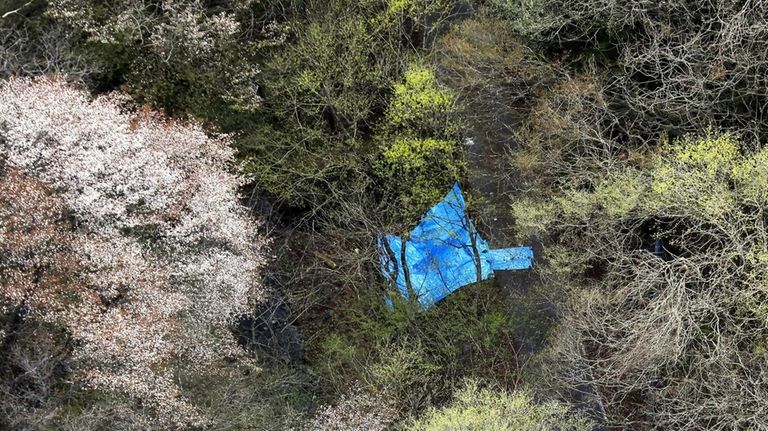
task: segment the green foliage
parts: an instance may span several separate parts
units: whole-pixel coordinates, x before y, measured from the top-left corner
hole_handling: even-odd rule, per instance
[[[567,191],[563,197],[552,198],[567,217],[576,217],[582,220],[587,220],[595,215],[595,212],[614,218],[620,218],[626,216],[637,206],[647,189],[647,182],[639,172],[629,169],[609,173],[603,178],[596,180],[592,191],[577,190],[573,189]]]
[[[258,187],[264,190],[279,203],[304,209],[315,209],[332,201],[337,204],[340,197],[368,190],[371,176],[369,161],[376,149],[372,142],[373,131],[381,120],[392,81],[398,79],[402,69],[397,29],[382,28],[375,20],[384,10],[383,3],[335,1],[314,10],[312,14],[290,23],[296,39],[267,61],[263,72],[266,79],[263,89],[267,103],[266,115],[251,133],[241,138],[240,145],[248,159],[248,169],[254,176]]]
[[[322,358],[318,363],[317,369],[325,375],[328,380],[332,383],[334,388],[343,388],[349,382],[350,376],[345,372],[353,368],[359,363],[360,357],[363,353],[362,346],[354,344],[354,340],[346,334],[332,333],[322,340],[319,347],[318,358]]]
[[[455,122],[457,109],[455,97],[448,89],[440,87],[433,71],[422,66],[414,65],[405,72],[404,77],[405,81],[394,85],[394,94],[387,112],[385,126],[389,134],[425,137],[444,137],[449,138],[457,136],[459,132],[459,124]]]
[[[338,203],[339,197],[362,191],[367,190],[370,182],[363,143],[353,138],[332,137],[320,130],[292,128],[290,122],[286,120],[283,127],[276,128],[272,125],[263,125],[256,133],[242,136],[239,141],[242,151],[246,156],[245,171],[254,178],[256,187],[264,191],[274,202],[286,206],[311,211],[330,203]]]
[[[513,206],[513,211],[523,232],[541,232],[558,220],[564,219],[585,222],[598,218],[604,220],[619,220],[638,216],[650,218],[655,214],[691,214],[703,221],[711,222],[731,216],[739,211],[738,203],[759,202],[761,194],[756,186],[768,164],[768,159],[763,151],[742,156],[738,142],[733,135],[708,132],[704,137],[688,136],[678,141],[670,148],[655,156],[648,172],[629,166],[605,174],[594,180],[591,191],[573,188],[565,190],[563,194],[541,202],[523,200]]]
[[[443,0],[389,0],[387,11],[390,14],[395,14],[399,13],[404,14],[414,19],[419,19],[431,14],[445,12],[448,7],[450,2]]]
[[[737,138],[729,134],[719,134],[711,131],[702,137],[688,136],[675,142],[671,147],[654,156],[648,172],[629,166],[607,173],[594,180],[591,190],[572,188],[565,190],[563,194],[542,202],[524,200],[512,207],[523,232],[541,232],[559,220],[576,220],[580,223],[598,220],[613,221],[635,217],[652,218],[675,214],[695,217],[702,222],[718,222],[725,219],[743,216],[740,205],[760,203],[762,192],[755,185],[760,183],[763,173],[768,167],[768,159],[764,150],[749,154],[743,155]]]
[[[627,216],[638,204],[642,198],[642,194],[645,190],[647,185],[644,176],[633,170],[626,170],[609,174],[606,179],[601,181],[597,184],[593,193],[597,201],[600,202],[601,208],[609,217],[619,218]]]
[[[393,144],[384,150],[383,156],[386,163],[395,164],[399,165],[406,171],[417,171],[427,167],[427,163],[430,157],[438,157],[442,154],[450,154],[454,144],[450,141],[438,140],[430,138],[424,139],[417,139],[397,138]],[[455,176],[458,172],[454,171],[450,173]]]
[[[511,207],[518,227],[518,238],[523,239],[539,235],[545,232],[549,224],[552,223],[554,215],[553,211],[555,204],[551,202],[537,202],[529,198],[524,198],[514,201]]]
[[[768,168],[768,150],[765,148],[757,152],[749,154],[742,158],[736,161],[731,170],[732,177],[738,185],[738,190],[740,198],[747,204],[763,207],[768,205]]]
[[[545,261],[547,262],[546,272],[550,274],[554,275],[554,280],[561,283],[565,280],[570,280],[579,279],[589,267],[588,260],[590,257],[581,250],[574,250],[566,246],[553,244],[546,247],[543,252]],[[562,290],[559,296],[565,296]],[[561,288],[566,286],[558,286]]]
[[[370,15],[376,13],[374,9],[349,10],[337,5],[321,12],[306,23],[296,23],[296,41],[269,61],[265,73],[272,78],[266,90],[274,104],[273,109],[279,114],[296,117],[298,127],[321,131],[331,136],[343,138],[353,138],[365,133],[376,120],[383,106],[391,81],[399,76],[401,69],[399,52],[388,31],[378,28],[370,22]]]
[[[495,382],[504,387],[512,387],[522,380],[520,365],[524,359],[519,356],[519,336],[523,333],[532,338],[543,338],[548,328],[535,325],[542,320],[540,306],[542,298],[536,294],[516,295],[508,300],[507,293],[489,282],[464,287],[425,312],[416,304],[408,303],[395,294],[395,309],[385,308],[380,290],[372,288],[367,292],[358,292],[359,296],[336,306],[334,328],[326,327],[317,348],[309,352],[310,362],[323,365],[314,368],[341,394],[352,382],[362,382],[396,409],[401,417],[413,416],[434,402],[449,398],[453,383],[467,376]]]
[[[382,341],[377,350],[379,354],[379,360],[370,365],[363,380],[381,394],[382,399],[402,412],[408,412],[416,410],[422,407],[424,402],[423,397],[425,393],[436,386],[441,374],[440,358],[430,354],[420,338],[407,336],[395,341]]]
[[[466,167],[460,155],[458,146],[455,141],[397,137],[391,145],[384,148],[381,162],[377,164],[378,172],[390,183],[390,187],[400,191],[399,202],[402,206],[404,213],[411,217],[416,217],[440,200],[449,188],[452,182],[463,177]]]
[[[573,411],[565,405],[554,401],[538,404],[528,392],[522,390],[511,393],[501,390],[493,390],[480,387],[477,382],[468,381],[465,386],[457,390],[453,402],[441,409],[432,409],[408,427],[408,431],[448,431],[455,430],[478,431],[587,431],[592,429],[593,424],[583,416]]]
[[[726,169],[740,156],[738,142],[735,137],[729,134],[717,134],[710,129],[703,138],[694,138],[690,136],[683,139],[672,148],[672,151],[676,160],[680,165],[703,171],[708,175],[713,176]]]
[[[387,109],[379,140],[381,144],[381,156],[374,165],[377,173],[384,183],[385,190],[402,208],[404,218],[410,221],[415,219],[443,196],[454,181],[461,179],[465,175],[466,169],[463,150],[459,144],[461,124],[458,120],[459,111],[455,95],[447,89],[440,86],[433,71],[422,66],[413,64],[405,73],[404,81],[394,85],[394,94]]]
[[[592,191],[573,189],[566,190],[562,196],[555,196],[546,200],[536,200],[529,198],[518,200],[512,204],[512,211],[517,222],[518,232],[518,239],[523,240],[532,236],[545,235],[549,228],[564,219],[571,220],[576,220],[580,223],[587,223],[595,217],[607,217],[612,220],[632,216],[633,211],[647,198],[648,180],[642,173],[630,168],[608,174],[603,178],[596,180]]]
[[[712,221],[726,218],[730,212],[737,211],[737,197],[730,183],[736,179],[732,177],[734,165],[744,163],[734,136],[726,134],[716,135],[709,132],[702,138],[696,139],[688,137],[677,143],[657,164],[653,170],[652,192],[648,206],[664,211],[685,206],[688,212],[693,212],[699,217]],[[745,183],[740,183],[736,186],[740,188]]]

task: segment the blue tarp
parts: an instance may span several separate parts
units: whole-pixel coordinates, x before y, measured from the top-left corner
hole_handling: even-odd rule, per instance
[[[493,271],[526,269],[532,266],[533,254],[531,247],[519,247],[490,250],[487,243],[478,233],[472,221],[467,215],[465,201],[457,182],[444,199],[429,210],[407,238],[389,234],[379,237],[379,251],[382,272],[389,281],[394,283],[401,294],[407,299],[415,295],[423,308],[427,308],[463,286],[493,277]]]

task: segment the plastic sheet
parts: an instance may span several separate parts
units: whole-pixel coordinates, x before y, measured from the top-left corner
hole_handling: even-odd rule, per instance
[[[443,200],[430,209],[420,222],[409,234],[407,238],[389,234],[380,236],[378,242],[382,274],[391,282],[395,284],[401,295],[407,299],[414,295],[423,308],[427,308],[463,286],[493,277],[494,271],[529,269],[533,264],[533,250],[529,247],[519,247],[490,250],[486,241],[478,234],[473,222],[467,215],[465,200],[457,182]]]

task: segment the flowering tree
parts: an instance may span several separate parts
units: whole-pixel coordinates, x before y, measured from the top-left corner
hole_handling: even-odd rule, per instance
[[[395,416],[392,408],[386,404],[384,400],[361,389],[357,388],[351,390],[340,398],[335,405],[325,405],[318,409],[314,416],[303,428],[307,431],[355,431],[359,430],[378,431],[384,431],[393,421]]]
[[[233,152],[226,136],[209,137],[198,124],[176,122],[149,111],[134,113],[125,109],[128,99],[117,94],[94,98],[55,79],[11,79],[0,84],[0,161],[0,252],[0,312],[40,318],[65,328],[76,342],[74,354],[80,365],[78,375],[89,387],[122,392],[154,408],[159,421],[170,428],[204,422],[190,403],[181,398],[172,375],[178,364],[202,370],[218,359],[239,354],[227,325],[263,293],[257,273],[264,261],[265,238],[256,233],[259,224],[249,218],[236,193],[243,180],[232,168]]]

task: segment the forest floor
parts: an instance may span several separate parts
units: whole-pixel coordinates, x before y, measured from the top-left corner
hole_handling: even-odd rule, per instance
[[[486,120],[472,123],[468,130],[470,138],[465,142],[469,172],[469,190],[475,209],[477,226],[482,236],[487,239],[491,249],[525,245],[534,247],[534,269],[522,271],[500,271],[495,273],[494,286],[505,291],[509,310],[519,324],[515,333],[519,363],[523,364],[540,349],[545,347],[549,331],[557,322],[555,299],[544,295],[535,267],[543,263],[541,242],[535,238],[528,238],[529,242],[522,244],[515,243],[515,222],[510,204],[523,192],[525,185],[510,159],[510,152],[516,148],[518,142],[511,127],[517,119],[500,105]],[[604,431],[605,414],[603,407],[596,400],[594,386],[585,383],[569,396],[571,402],[578,406],[599,424],[597,430]],[[574,369],[573,373],[583,373],[582,369]]]
[[[514,219],[511,208],[512,202],[519,194],[523,185],[510,162],[509,153],[516,147],[516,139],[510,126],[517,119],[500,108],[489,122],[476,122],[469,127],[470,137],[466,142],[469,173],[470,193],[475,204],[477,225],[483,237],[487,239],[491,248],[502,248],[523,245],[534,246],[535,265],[541,262],[541,244],[535,240],[526,244],[515,244]],[[500,271],[495,274],[494,285],[506,291],[510,309],[524,324],[520,326],[516,335],[521,352],[531,354],[544,345],[544,329],[552,324],[554,317],[554,307],[550,300],[543,296],[534,289],[537,283],[537,276],[535,270],[524,271]]]

